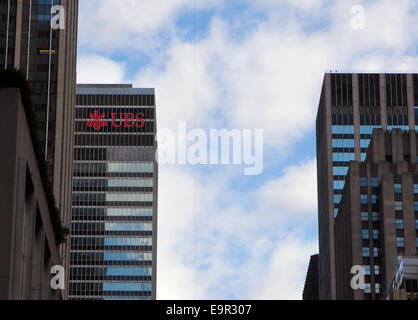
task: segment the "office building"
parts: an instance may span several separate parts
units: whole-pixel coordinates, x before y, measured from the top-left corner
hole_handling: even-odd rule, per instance
[[[396,128],[389,132],[382,129],[375,129],[365,162],[354,161],[350,162],[338,214],[335,220],[336,278],[337,299],[375,300],[383,299],[390,288],[400,262],[404,256],[415,256],[418,252],[418,168],[416,164],[417,147],[415,130],[407,132]],[[353,290],[350,283],[353,276],[350,271],[354,265],[363,266],[365,271],[365,289]]]
[[[136,89],[129,85],[78,85],[77,92],[74,159],[73,202],[71,236],[70,299],[107,299],[111,300],[126,299],[156,299],[157,202],[158,178],[158,167],[155,156],[157,146],[155,140],[156,126],[154,89]]]
[[[418,255],[413,257],[406,257],[402,258],[397,271],[389,288],[386,294],[386,300],[418,300]]]
[[[318,269],[318,254],[311,256],[309,264],[303,292],[303,297],[302,295],[303,300],[319,300],[319,292]]]
[[[73,150],[76,71],[76,63],[78,0],[0,0],[0,64],[2,68],[13,67],[24,72],[32,90],[32,98],[39,128],[38,137],[42,144],[45,155],[48,162],[49,172],[53,185],[54,194],[61,213],[61,218],[64,224],[69,225],[71,216],[71,190]],[[68,271],[69,244],[60,247],[60,253],[64,260],[63,265]],[[61,6],[63,10],[57,11],[57,5]]]
[[[0,300],[11,300],[36,299],[48,300],[65,298],[64,291],[53,290],[50,284],[52,276],[50,272],[52,266],[62,264],[58,249],[51,211],[44,185],[40,172],[38,159],[34,150],[32,134],[37,134],[30,131],[22,100],[20,88],[12,88],[0,88],[0,107],[2,111],[2,117],[0,117],[0,148],[5,156],[0,157],[0,255],[1,259],[0,268]]]
[[[418,74],[371,74],[325,73],[316,123],[317,137],[318,198],[319,250],[319,271],[320,299],[336,299],[336,293],[334,220],[337,216],[350,160],[364,161],[373,129],[381,127],[388,130],[399,128],[403,130],[414,129],[417,123],[418,107]]]

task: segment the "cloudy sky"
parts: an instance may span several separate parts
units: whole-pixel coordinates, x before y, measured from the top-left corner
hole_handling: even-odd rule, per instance
[[[159,180],[158,281],[157,295],[159,299],[300,299],[310,255],[318,252],[317,225],[315,119],[324,72],[328,70],[367,72],[418,71],[418,4],[416,0],[343,0],[81,0],[80,4],[78,64],[78,83],[132,83],[135,87],[156,88],[158,129],[176,128],[178,121],[186,121],[189,129],[264,129],[264,170],[259,176],[244,176],[242,166],[211,166],[161,165]]]

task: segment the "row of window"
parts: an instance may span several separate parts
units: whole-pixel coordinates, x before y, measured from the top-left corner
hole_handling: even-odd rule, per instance
[[[103,162],[104,163],[96,162],[95,163],[89,162],[77,162],[77,160],[74,164],[74,173],[81,172],[87,172],[96,173],[100,172],[117,173],[136,173],[140,172],[145,173],[153,173],[154,167],[154,162],[145,162],[125,163],[111,162],[107,163]]]
[[[153,208],[102,208],[104,207],[91,208],[79,207],[75,206],[72,210],[73,217],[78,216],[87,216],[92,217],[96,216],[119,217],[152,217],[153,213]]]

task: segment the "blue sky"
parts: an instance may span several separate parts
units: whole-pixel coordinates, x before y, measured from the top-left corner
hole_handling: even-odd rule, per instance
[[[328,0],[140,0],[84,0],[80,2],[78,64],[78,83],[132,83],[137,87],[152,87],[156,88],[158,129],[175,129],[178,121],[186,121],[189,128],[264,129],[264,170],[260,176],[244,176],[243,167],[221,166],[190,166],[162,165],[160,169],[158,258],[158,299],[300,299],[310,254],[317,253],[317,232],[315,119],[323,76],[326,70],[377,72],[394,71],[417,71],[417,34],[410,30],[417,30],[417,5],[415,0],[334,1]],[[352,27],[354,5],[363,5],[365,28],[357,29]]]

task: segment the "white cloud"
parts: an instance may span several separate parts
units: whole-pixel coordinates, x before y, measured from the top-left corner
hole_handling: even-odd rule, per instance
[[[311,229],[316,217],[316,202],[315,195],[308,196],[316,187],[314,160],[284,169],[284,175],[264,184],[260,191],[256,190],[245,195],[232,192],[228,187],[229,178],[215,175],[206,180],[185,167],[160,166],[160,191],[158,261],[158,299],[180,298],[197,299],[239,298],[246,299],[287,298],[296,299],[300,298],[310,254],[317,251],[316,240],[312,239]],[[251,209],[247,206],[248,202],[237,199],[248,198],[250,202],[255,201]],[[297,201],[296,208],[292,208],[291,201]],[[284,190],[291,180],[289,190]],[[263,196],[259,197],[259,192],[266,192]]]
[[[319,1],[273,0],[251,1],[252,5],[265,14],[266,18],[251,25],[242,19],[213,17],[206,35],[198,41],[195,48],[193,41],[180,40],[174,21],[182,9],[193,8],[193,2],[184,0],[162,1],[101,1],[92,0],[84,2],[80,26],[81,45],[101,56],[81,56],[79,63],[79,82],[125,82],[127,66],[104,57],[109,53],[133,53],[149,55],[151,63],[140,68],[132,81],[138,87],[156,87],[159,129],[175,127],[178,120],[187,120],[190,126],[212,127],[265,128],[266,147],[273,156],[289,151],[314,125],[324,70],[387,71],[416,69],[418,59],[415,48],[417,38],[416,2],[411,0],[396,1]],[[198,170],[182,167],[161,167],[159,185],[158,298],[163,299],[182,298],[300,298],[310,254],[317,252],[316,241],[312,239],[312,230],[316,230],[316,178],[315,159],[303,162],[295,160],[296,164],[283,168],[282,176],[265,178],[260,188],[233,191],[230,187],[236,176],[223,168],[209,180]],[[364,3],[366,11],[366,30],[350,29],[351,5]],[[281,5],[287,3],[307,11],[307,16],[301,16],[301,11],[283,11]],[[206,6],[220,6],[222,1],[214,0]]]
[[[98,55],[83,55],[79,57],[77,63],[77,83],[93,83],[97,84],[112,83],[119,83],[123,82],[125,68],[123,63],[118,63],[108,58]]]

